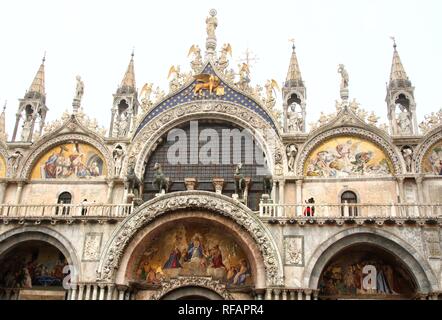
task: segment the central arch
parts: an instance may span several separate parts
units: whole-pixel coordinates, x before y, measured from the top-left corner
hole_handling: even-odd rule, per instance
[[[126,281],[124,277],[131,252],[147,232],[158,224],[161,224],[163,218],[172,220],[178,218],[177,211],[188,211],[183,213],[189,217],[195,216],[197,212],[206,211],[199,217],[207,219],[223,219],[223,223],[249,247],[254,248],[249,253],[254,261],[262,261],[256,265],[256,278],[255,287],[263,288],[269,285],[283,285],[283,273],[282,260],[269,231],[251,210],[237,201],[222,195],[211,192],[197,191],[186,191],[173,193],[158,197],[146,203],[124,220],[119,227],[115,230],[102,254],[100,263],[98,280],[107,281],[115,281],[119,283]]]

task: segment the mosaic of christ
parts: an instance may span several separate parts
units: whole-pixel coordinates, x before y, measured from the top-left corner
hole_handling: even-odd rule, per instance
[[[351,137],[335,137],[325,142],[314,150],[306,161],[304,171],[306,176],[331,177],[361,176],[368,175],[389,175],[392,171],[392,167],[391,162],[381,149],[373,143],[359,138]]]
[[[232,236],[216,227],[199,222],[183,222],[178,225],[170,227],[150,239],[139,252],[142,252],[135,264],[134,276],[137,280],[144,281],[150,284],[158,284],[163,280],[179,276],[209,276],[216,280],[220,280],[230,286],[244,286],[252,283],[252,274],[249,262],[240,246],[236,243]]]

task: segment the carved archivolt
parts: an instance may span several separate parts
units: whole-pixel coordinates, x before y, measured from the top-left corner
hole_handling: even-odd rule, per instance
[[[176,278],[173,278],[169,281],[162,282],[161,287],[152,297],[153,300],[158,300],[160,299],[170,292],[176,289],[180,288],[193,286],[206,288],[214,291],[221,296],[224,300],[233,300],[233,298],[226,289],[226,286],[218,281],[216,281],[209,277],[180,277]]]
[[[142,205],[139,209],[124,220],[114,232],[107,246],[102,255],[98,273],[98,281],[111,281],[115,280],[116,272],[120,265],[121,259],[125,250],[137,232],[157,218],[169,212],[187,208],[204,209],[209,211],[229,218],[233,220],[247,231],[254,240],[262,255],[266,273],[266,281],[268,285],[283,285],[283,275],[282,260],[276,245],[273,241],[272,237],[261,221],[249,208],[230,198],[210,192],[202,191],[189,191],[179,193],[167,194],[152,200]]]
[[[435,133],[428,138],[426,139],[418,146],[416,154],[415,163],[415,167],[416,173],[422,173],[423,159],[428,150],[436,143],[441,140],[442,140],[442,129],[441,127],[440,131]]]
[[[19,175],[23,179],[27,179],[30,175],[35,163],[39,160],[41,156],[45,154],[49,150],[54,147],[60,144],[75,140],[89,144],[95,147],[103,156],[106,162],[108,173],[107,171],[107,176],[112,176],[113,160],[111,155],[108,149],[102,144],[96,140],[84,134],[78,133],[73,133],[69,134],[62,134],[58,136],[50,138],[43,140],[38,144],[35,147],[23,162],[24,165]]]
[[[159,138],[164,135],[167,130],[171,129],[180,123],[187,121],[201,119],[210,117],[238,124],[244,128],[249,129],[255,134],[255,138],[261,145],[266,153],[269,167],[272,171],[274,167],[275,150],[284,149],[279,137],[279,132],[275,132],[273,128],[257,114],[245,108],[240,105],[229,102],[209,101],[197,101],[189,103],[183,104],[163,112],[162,114],[152,120],[135,136],[130,148],[129,153],[124,166],[124,172],[126,172],[129,159],[136,159],[135,172],[139,178],[143,175],[144,164]]]
[[[334,136],[346,135],[357,136],[361,137],[373,142],[382,148],[390,159],[394,168],[395,174],[400,174],[403,172],[402,168],[401,159],[398,155],[393,146],[388,143],[385,139],[371,132],[358,127],[347,127],[339,127],[320,133],[305,143],[303,149],[299,152],[297,160],[296,172],[298,176],[302,176],[303,174],[304,163],[309,155],[320,143],[329,139]]]

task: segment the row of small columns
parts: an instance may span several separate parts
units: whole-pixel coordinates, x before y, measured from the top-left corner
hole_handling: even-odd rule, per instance
[[[68,291],[67,300],[134,300],[136,294],[128,288],[130,287],[123,285],[117,285],[113,283],[79,283],[75,284],[71,284]]]
[[[264,300],[262,299],[269,300],[318,300],[318,296],[319,292],[318,290],[297,288],[296,289],[284,288],[266,288],[268,289],[256,290],[255,293],[255,299],[258,300]]]

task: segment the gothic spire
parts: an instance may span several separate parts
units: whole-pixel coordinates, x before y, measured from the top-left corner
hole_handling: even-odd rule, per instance
[[[392,38],[393,40],[393,46],[394,50],[392,62],[390,78],[390,82],[396,81],[398,80],[409,81],[408,77],[406,73],[397,50],[397,46],[394,38]]]
[[[134,66],[134,52],[132,51],[130,63],[129,64],[127,70],[121,83],[121,87],[126,88],[131,88],[135,89],[136,87],[135,79]]]
[[[295,50],[295,46],[293,42],[292,48],[292,52],[291,57],[286,79],[286,86],[298,87],[302,86],[302,78],[301,73],[298,62],[297,56]]]
[[[2,113],[0,115],[0,139],[5,140],[6,140],[6,136],[5,119],[5,113],[7,102],[6,100],[5,102]]]
[[[45,55],[42,60],[42,62],[36,74],[28,91],[28,93],[36,93],[40,95],[40,96],[44,96],[45,94],[45,71],[44,67],[45,59]]]

